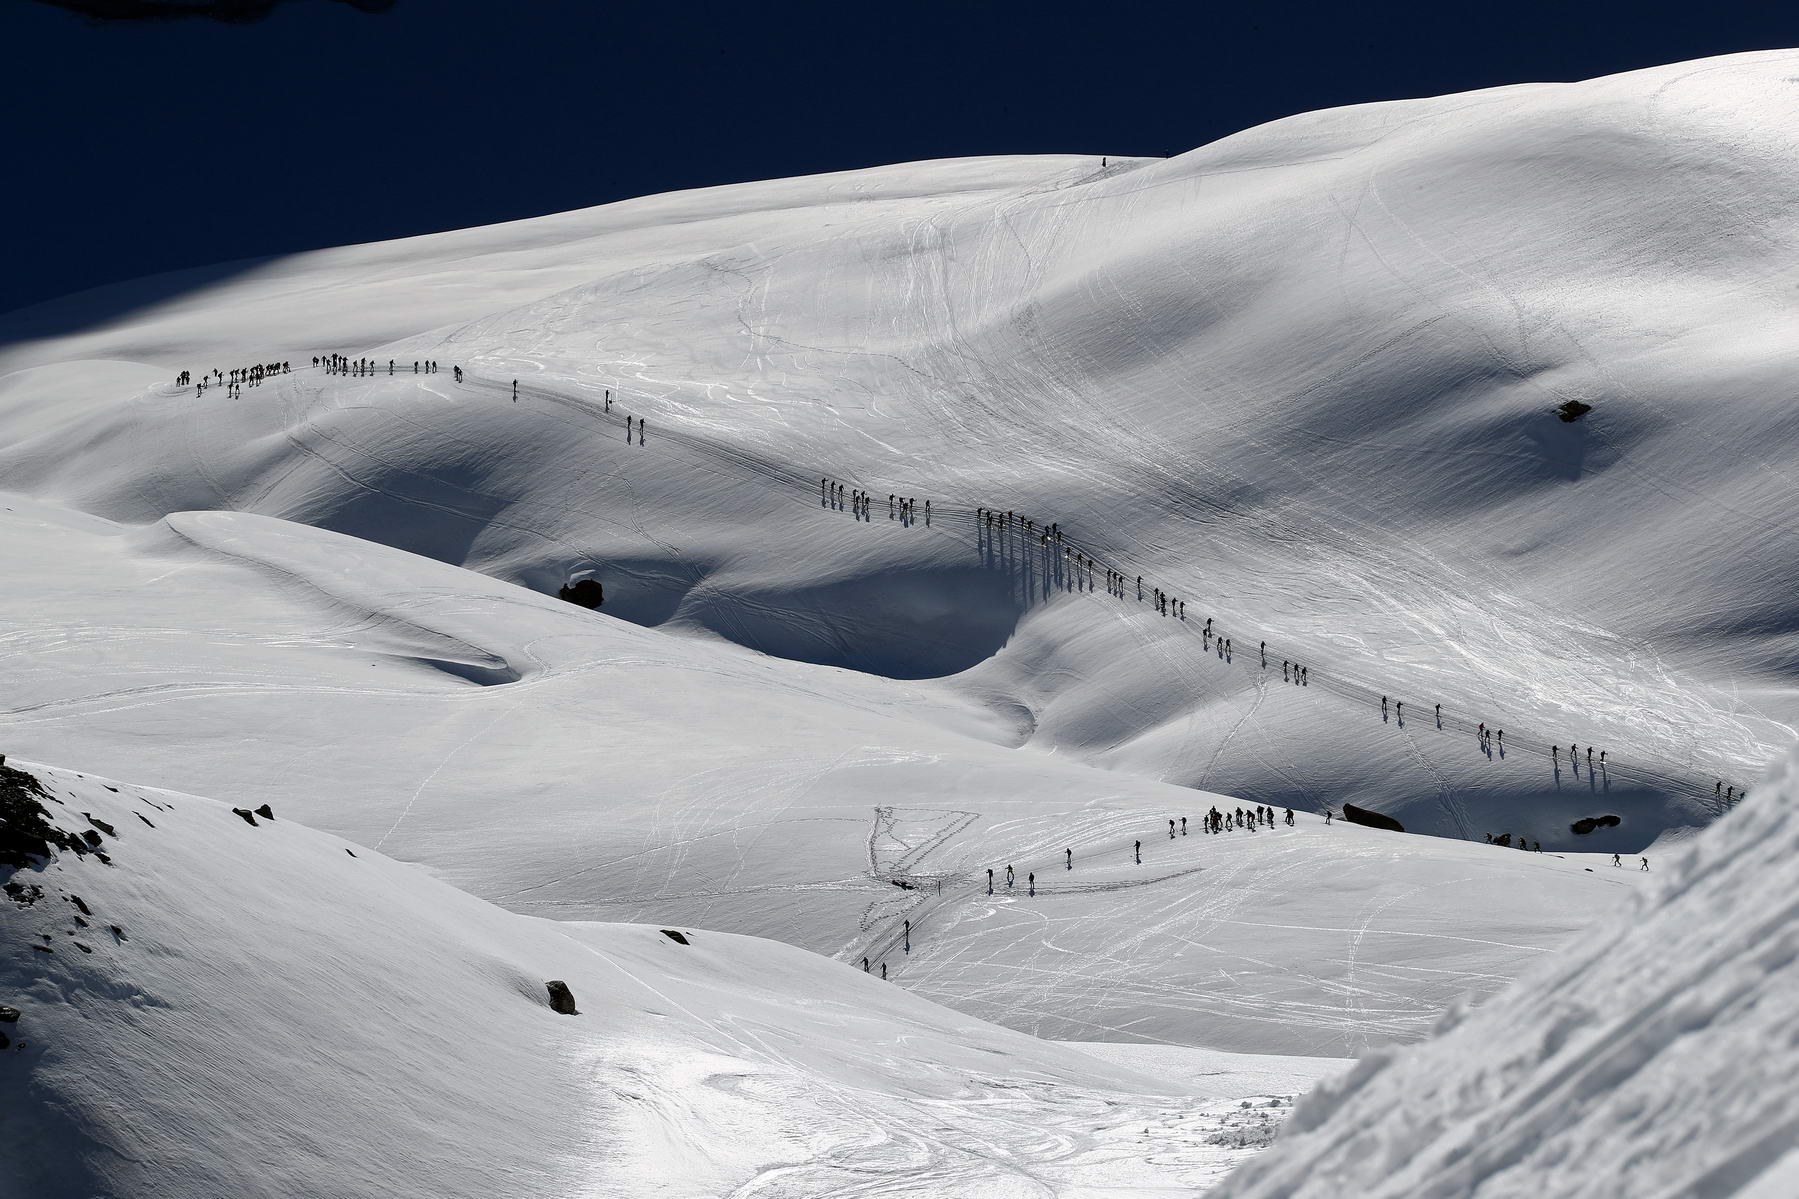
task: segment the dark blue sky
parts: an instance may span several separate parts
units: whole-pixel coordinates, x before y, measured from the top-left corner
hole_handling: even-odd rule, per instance
[[[1511,82],[1574,79],[1706,55],[1799,44],[1799,5],[1787,0],[1731,4],[1519,3],[1213,7],[1205,4],[779,3],[610,5],[601,0],[400,0],[385,14],[296,0],[262,23],[230,26],[201,21],[99,24],[24,0],[0,0],[9,181],[0,191],[9,231],[0,310],[155,271],[500,221],[675,189],[935,157],[1038,151],[1165,155],[1289,113],[1351,103],[1459,91]]]

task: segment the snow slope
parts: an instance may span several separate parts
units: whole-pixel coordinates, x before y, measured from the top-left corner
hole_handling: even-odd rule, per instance
[[[630,619],[692,626],[783,655],[905,676],[963,671],[962,686],[1031,709],[1034,744],[1188,785],[1315,807],[1320,790],[1398,811],[1416,829],[1461,836],[1482,832],[1520,796],[1552,797],[1559,781],[1545,761],[1513,772],[1423,749],[1373,722],[1366,700],[1385,692],[1515,731],[1514,743],[1594,742],[1708,797],[1714,777],[1741,784],[1791,735],[1789,548],[1789,282],[1795,269],[1792,53],[1764,52],[1569,85],[1534,86],[1296,116],[1164,162],[1031,159],[937,163],[689,193],[482,230],[297,257],[82,335],[30,341],[44,313],[8,317],[5,475],[15,488],[134,523],[193,508],[238,507],[374,537],[543,590],[584,569],[612,581]],[[1167,647],[1119,608],[1026,599],[1029,621],[974,577],[970,545],[824,531],[789,508],[793,481],[824,475],[971,508],[985,503],[1056,520],[1089,550],[1189,600],[1245,645],[1266,638],[1354,695],[1295,713],[1185,643]],[[174,369],[330,350],[463,362],[490,385],[295,379],[239,399],[120,385],[118,358]],[[777,472],[777,480],[681,456],[672,440],[635,452],[591,409],[604,387],[663,429]],[[934,650],[948,603],[979,614],[965,641]],[[1567,397],[1597,401],[1594,417],[1567,427],[1545,413]],[[51,414],[39,397],[73,389],[90,398]],[[875,595],[895,609],[872,627],[858,612]],[[506,381],[533,384],[515,411]]]
[[[140,530],[16,501],[0,520],[12,567],[33,584],[0,592],[0,657],[12,682],[6,744],[29,753],[47,744],[108,775],[146,763],[160,785],[186,774],[193,789],[254,800],[429,866],[446,881],[523,913],[571,919],[670,921],[773,937],[869,967],[967,1012],[1044,1035],[1302,1054],[1348,1054],[1393,1036],[1418,1036],[1441,1006],[1465,990],[1490,991],[1623,896],[1619,883],[1541,855],[1322,824],[1304,813],[1292,829],[1202,837],[1203,812],[1237,802],[1018,748],[1012,718],[940,687],[770,658],[712,639],[670,636],[381,545],[255,515],[187,512]],[[984,871],[1015,864],[1019,892],[988,899]],[[1032,871],[1045,882],[1039,900],[1019,898]],[[1191,834],[1170,844],[1165,823],[1184,817]],[[1145,840],[1144,866],[1132,865],[1131,841]]]
[[[1791,758],[1737,811],[1667,862],[1629,908],[1596,925],[1549,963],[1477,1010],[1455,1009],[1425,1044],[1376,1051],[1301,1103],[1273,1152],[1237,1171],[1215,1195],[1419,1197],[1489,1196],[1774,1197],[1799,1193],[1799,1042],[1794,1033],[1799,984],[1799,766]]]
[[[7,1077],[7,1141],[0,1193],[10,1196],[231,1196],[816,1195],[861,1192],[958,1195],[1180,1193],[1246,1156],[1230,1139],[1246,1096],[1262,1109],[1336,1064],[1288,1060],[1260,1068],[1195,1054],[1142,1071],[971,1020],[850,969],[776,942],[701,931],[681,946],[654,927],[546,921],[504,913],[374,852],[276,817],[249,825],[218,801],[33,766],[54,823],[68,831],[94,830],[109,861],[65,852],[36,868],[5,871],[19,898],[0,899],[0,923],[12,948],[0,962],[0,1001],[21,1011],[0,1064]],[[1190,1100],[1169,1072],[1231,1076]],[[545,980],[568,982],[580,1014],[552,1012]],[[1133,1135],[1148,1125],[1159,1129],[1154,1153]]]
[[[985,868],[1074,845],[1084,861],[1228,794],[1311,812],[1353,801],[1449,838],[1522,833],[1557,851],[1633,850],[1712,818],[1711,780],[1747,780],[1792,733],[1792,320],[1797,53],[1768,51],[1570,85],[1526,87],[1297,116],[1163,162],[1044,158],[928,163],[666,196],[506,226],[295,256],[66,336],[92,296],[0,317],[0,530],[29,587],[0,590],[9,678],[0,733],[9,750],[179,789],[263,799],[523,913],[686,921],[860,959],[928,898],[892,880],[946,884],[909,976],[967,1008],[1038,1027],[1013,987],[983,995],[982,970],[1008,980],[1035,967],[1028,938],[973,938]],[[1059,1005],[1067,1032],[1314,1052],[1410,1034],[1451,989],[1489,989],[1621,893],[1615,883],[1476,844],[1383,848],[1348,836],[1325,844],[1304,824],[1293,857],[1354,888],[1354,909],[1270,852],[1222,853],[1207,881],[1066,898],[1073,973],[1093,981],[1126,943],[1145,992]],[[461,363],[473,373],[342,378],[304,370],[237,395],[172,386],[176,371],[330,352]],[[976,521],[981,505],[1056,521],[1084,551],[1189,601],[1184,623]],[[1184,940],[1241,890],[1308,930],[1253,970],[1236,920],[1213,969]],[[1485,898],[1549,873],[1535,928]],[[877,494],[871,522],[818,502],[822,475]],[[1228,990],[1198,1022],[1154,997],[1201,984]],[[598,615],[546,598],[583,575],[607,586]],[[888,520],[888,492],[934,500],[931,523]],[[1606,748],[1607,770],[1543,755],[1550,741]],[[1569,397],[1595,405],[1577,426],[1546,411]],[[1572,821],[1608,813],[1620,827],[1577,838]],[[1472,735],[1480,722],[1510,732],[1500,753]],[[1227,659],[1201,633],[1208,617],[1233,640]],[[1238,1004],[1285,1012],[1284,1020],[1228,1018]],[[1309,664],[1311,686],[1281,682],[1286,660]],[[1371,943],[1387,977],[1365,987]]]

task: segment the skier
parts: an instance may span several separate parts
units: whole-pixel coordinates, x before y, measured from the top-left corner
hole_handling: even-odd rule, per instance
[[[1136,864],[1140,864],[1141,860],[1141,840],[1136,840],[1134,846],[1135,860]]]
[[[1648,872],[1649,868],[1646,856],[1641,859],[1641,872]]]
[[[1072,870],[1072,852],[1071,848],[1065,848],[1065,870]]]
[[[1613,857],[1614,859],[1613,864],[1615,868],[1621,865],[1619,853],[1614,853]]]
[[[993,892],[994,872],[993,868],[987,868],[987,890],[990,896]]]
[[[1328,827],[1332,822],[1332,811],[1327,808],[1326,811],[1326,821]]]
[[[1014,869],[1009,863],[1006,869],[1006,883],[1009,889],[1013,886],[1014,878]]]
[[[513,399],[515,403],[518,396],[518,380],[514,379],[513,382]]]
[[[1171,818],[1168,822],[1169,828],[1169,836],[1171,840],[1175,838],[1175,821]]]
[[[1187,817],[1184,816],[1180,818],[1180,827],[1181,835],[1183,836],[1187,835]]]
[[[1291,808],[1285,810],[1285,823],[1291,828],[1295,823],[1294,814]]]

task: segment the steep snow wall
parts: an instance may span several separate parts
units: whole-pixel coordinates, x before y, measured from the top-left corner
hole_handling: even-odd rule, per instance
[[[1216,1196],[1243,1199],[1359,1196],[1380,1199],[1528,1196],[1696,1199],[1740,1195],[1767,1199],[1799,1193],[1799,869],[1799,756],[1782,764],[1743,807],[1657,866],[1657,878],[1624,909],[1590,929],[1547,965],[1474,1011],[1458,1008],[1422,1045],[1371,1051],[1349,1073],[1308,1097],[1294,1113],[1274,1151],[1236,1171]]]

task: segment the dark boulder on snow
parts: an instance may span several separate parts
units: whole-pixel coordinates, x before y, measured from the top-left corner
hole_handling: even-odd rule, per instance
[[[677,930],[669,929],[660,929],[661,933],[676,943],[682,945],[686,945],[690,944],[689,938],[683,933]]]
[[[109,836],[117,837],[116,829],[110,824],[87,813],[83,813],[84,818],[95,828]]]
[[[1597,817],[1582,818],[1572,823],[1570,827],[1570,831],[1578,835],[1587,835],[1599,828],[1606,827],[1617,827],[1621,822],[1621,818],[1614,814],[1607,814]]]
[[[558,1013],[570,1015],[578,1014],[572,992],[566,983],[560,980],[548,980],[546,985],[552,1009]]]
[[[266,803],[253,810],[255,814],[273,822],[274,818],[271,806]]]
[[[596,609],[603,605],[603,587],[597,580],[585,579],[574,583],[562,585],[558,593],[560,599],[591,609]]]
[[[254,827],[257,823],[255,816],[249,809],[241,808],[233,808],[232,811],[250,825]]]
[[[1398,832],[1405,832],[1404,827],[1400,822],[1389,816],[1346,803],[1342,807],[1343,818],[1348,821],[1369,827],[1378,828]]]
[[[16,1023],[20,1018],[21,1012],[16,1008],[8,1006],[0,1005],[0,1023]]]

